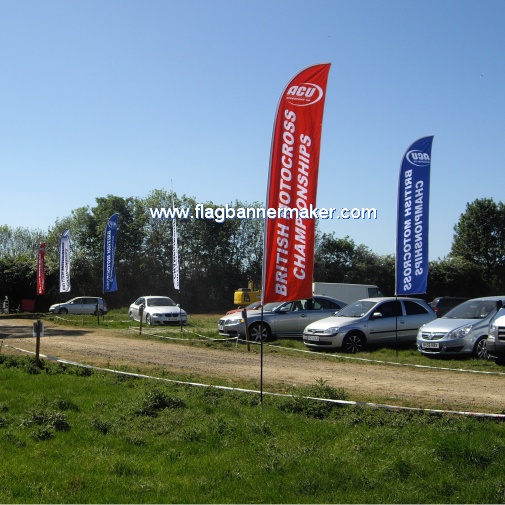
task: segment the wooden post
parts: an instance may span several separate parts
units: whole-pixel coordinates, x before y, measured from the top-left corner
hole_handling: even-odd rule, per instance
[[[245,329],[245,333],[247,348],[248,351],[250,351],[249,331],[248,325],[247,314],[247,310],[245,309],[243,309],[241,313],[244,321]]]
[[[140,324],[140,328],[139,332],[141,336],[142,333],[142,331],[143,315],[144,307],[142,303],[139,307],[139,316]]]
[[[42,333],[43,335],[43,323],[39,320],[37,320],[37,321],[33,323],[33,331],[34,335],[36,338],[36,365],[41,368],[40,353],[40,337]]]

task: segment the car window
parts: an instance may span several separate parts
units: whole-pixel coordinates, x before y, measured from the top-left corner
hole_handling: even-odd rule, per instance
[[[175,306],[175,304],[171,298],[167,297],[158,297],[154,298],[151,298],[147,299],[147,305],[151,307],[170,306]]]
[[[481,300],[470,300],[457,306],[445,314],[445,318],[466,319],[483,319],[488,316],[490,312],[497,308],[497,301]]]
[[[264,311],[272,311],[276,309],[281,306],[280,302],[271,302],[266,304],[265,304],[263,308],[264,308]]]
[[[299,300],[296,301],[288,302],[282,305],[283,312],[290,312],[302,310],[302,302]]]
[[[314,300],[311,298],[306,298],[305,300],[301,300],[303,310],[313,310],[317,307],[314,306]]]
[[[406,314],[408,315],[412,315],[427,314],[428,312],[425,307],[424,307],[420,304],[416,302],[405,300],[403,301],[405,308]]]
[[[314,305],[313,309],[316,310],[328,310],[326,309],[334,310],[338,310],[342,307],[340,305],[330,300],[315,298],[314,301]]]
[[[138,305],[145,304],[145,302],[144,298],[140,297],[142,298],[138,298],[134,303],[134,305]]]
[[[402,315],[401,305],[399,301],[388,301],[390,302],[385,302],[381,304],[374,308],[373,314],[378,313],[382,314],[382,318],[394,317]]]
[[[362,317],[376,305],[376,302],[372,301],[362,301],[360,300],[348,305],[336,314],[336,316],[341,317]]]
[[[81,304],[83,303],[83,299],[81,298],[77,298],[72,301],[69,303],[76,304]]]

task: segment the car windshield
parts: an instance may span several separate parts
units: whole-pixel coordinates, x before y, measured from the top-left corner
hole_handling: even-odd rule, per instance
[[[497,308],[497,302],[488,300],[469,300],[457,306],[445,314],[444,318],[459,319],[483,319],[488,316],[490,312]]]
[[[146,305],[150,307],[170,306],[174,306],[176,305],[173,300],[168,297],[158,297],[154,298],[147,298],[146,301]]]
[[[339,311],[334,314],[334,316],[339,317],[352,317],[356,318],[363,317],[373,306],[377,305],[377,301],[362,301],[360,300],[348,305]]]

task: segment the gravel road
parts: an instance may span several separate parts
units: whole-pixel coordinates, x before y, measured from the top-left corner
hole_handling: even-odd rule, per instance
[[[314,384],[316,380],[322,379],[332,386],[345,389],[351,400],[440,409],[498,413],[505,411],[505,375],[468,373],[331,359],[319,354],[315,356],[302,353],[283,355],[265,351],[263,362],[263,391],[286,389],[294,386]],[[230,347],[221,350],[175,343],[171,341],[139,339],[134,332],[119,332],[62,327],[45,322],[45,334],[41,339],[40,353],[47,355],[97,366],[116,367],[123,365],[134,366],[144,371],[165,369],[167,373],[197,380],[217,378],[226,379],[232,382],[245,380],[253,387],[258,388],[260,371],[260,355],[258,347],[249,352],[244,345]],[[0,318],[0,338],[1,352],[7,354],[18,353],[14,348],[35,351],[35,339],[32,335],[32,321],[22,319]],[[465,369],[465,361],[457,364]]]

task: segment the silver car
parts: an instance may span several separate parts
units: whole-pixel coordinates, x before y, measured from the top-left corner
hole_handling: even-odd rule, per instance
[[[98,306],[98,315],[105,315],[108,311],[107,305],[104,299],[100,297],[83,296],[74,298],[66,302],[50,305],[49,312],[60,314],[90,314],[97,315],[97,304]]]
[[[419,327],[428,322],[436,319],[436,314],[427,303],[420,299],[410,298],[380,297],[382,298],[370,298],[359,300],[349,305],[334,315],[318,321],[307,326],[303,333],[303,342],[308,348],[327,349],[342,349],[348,352],[355,353],[364,349],[367,344],[414,343]]]
[[[247,323],[249,331],[249,339],[256,341],[265,340],[276,334],[277,338],[292,337],[301,337],[305,326],[309,323],[325,317],[339,310],[347,304],[344,302],[327,296],[316,296],[312,298],[286,302],[267,303],[263,308],[263,325],[261,321],[261,310],[247,310]],[[225,316],[218,321],[218,330],[220,335],[231,337],[245,337],[246,327],[241,313],[234,313]]]
[[[129,316],[131,320],[140,321],[140,307],[143,311],[142,317],[142,321],[149,325],[156,325],[183,324],[187,324],[187,313],[182,309],[170,298],[166,296],[144,296],[139,298],[129,306]]]
[[[487,358],[486,342],[490,321],[497,312],[498,308],[497,303],[505,301],[505,295],[472,299],[462,303],[448,312],[442,317],[420,328],[417,338],[417,348],[424,355],[472,355],[479,358]]]

